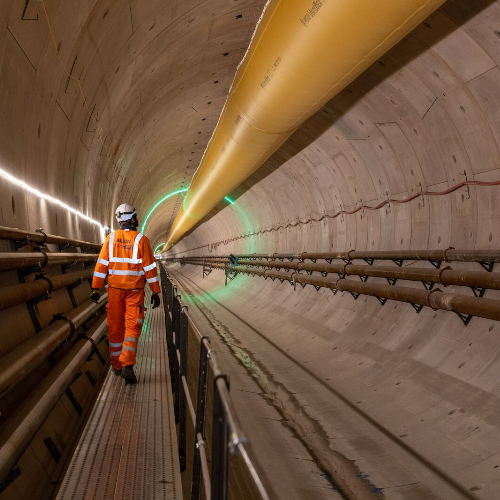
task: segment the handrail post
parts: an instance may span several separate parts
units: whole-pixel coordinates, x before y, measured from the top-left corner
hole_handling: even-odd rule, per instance
[[[214,378],[213,395],[213,420],[212,443],[212,474],[211,478],[212,488],[212,498],[219,500],[227,500],[228,488],[228,447],[229,429],[227,417],[221,399],[217,385],[218,378],[223,378],[228,386],[227,375],[219,375]]]
[[[173,323],[174,339],[171,359],[174,372],[174,412],[176,425],[179,421],[180,393],[180,387],[181,383],[180,376],[180,367],[176,352],[179,347],[179,325],[180,305],[177,297],[174,298],[173,319]]]
[[[182,380],[182,377],[185,377],[187,382],[187,359],[188,337],[188,320],[183,307],[179,307],[179,326],[178,339],[177,343],[180,356],[180,365],[178,370],[179,374],[179,384],[177,388],[178,392],[179,406],[179,451],[181,471],[182,473],[186,467],[186,459],[187,455],[186,450],[187,418],[187,402],[186,398],[190,395],[186,394]]]
[[[195,437],[199,434],[204,435],[205,411],[207,392],[208,358],[208,351],[204,341],[209,339],[206,337],[202,337],[200,345],[200,356],[197,397],[196,416]],[[191,500],[199,500],[201,487],[201,473],[202,475],[200,448],[195,438],[194,456],[193,461],[192,486],[191,491]]]

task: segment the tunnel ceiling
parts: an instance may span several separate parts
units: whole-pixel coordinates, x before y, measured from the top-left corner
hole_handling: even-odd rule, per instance
[[[242,59],[263,8],[265,0],[161,1],[156,0],[44,1],[59,57],[48,29],[42,1],[3,0],[0,7],[2,58],[0,80],[0,108],[2,113],[0,167],[104,223],[112,224],[114,208],[124,200],[137,204],[142,220],[159,199],[188,185],[217,122],[237,66]],[[464,180],[495,180],[499,162],[498,112],[499,4],[492,0],[451,0],[302,126],[260,170],[235,192],[238,207],[220,205],[179,249],[228,240],[253,231],[282,226],[315,216],[395,197],[403,198],[421,189],[440,191]],[[271,236],[265,244],[303,247],[307,245],[379,248],[416,246],[495,245],[499,237],[494,233],[496,197],[485,189],[480,196],[474,190],[428,201],[419,209],[417,203],[346,217],[328,223],[328,235],[311,226],[312,241],[300,230],[292,240]],[[34,228],[42,225],[56,232],[74,231],[70,223],[63,229],[22,191],[1,199],[2,224]],[[151,217],[146,231],[155,246],[162,242],[183,198],[176,194],[161,204]]]
[[[186,187],[199,162],[220,114],[237,66],[244,54],[264,4],[264,0],[161,0],[104,0],[78,1],[46,0],[47,21],[41,0],[3,0],[0,7],[2,62],[0,78],[0,108],[3,114],[0,154],[1,167],[42,191],[58,198],[105,224],[113,223],[112,215],[117,204],[127,201],[136,204],[142,219],[157,201],[170,192]],[[174,196],[163,204],[150,220],[153,225],[158,218],[164,233],[179,206],[180,196]],[[48,28],[50,22],[55,45]]]
[[[172,254],[189,250],[230,252],[290,252],[362,249],[370,250],[420,248],[499,248],[499,187],[464,187],[449,194],[443,193],[464,181],[499,181],[500,77],[498,66],[500,59],[500,2],[491,0],[478,1],[450,0],[299,128],[265,164],[233,193],[236,203],[200,226],[172,250]],[[373,207],[388,199],[403,200],[422,191],[440,193],[444,195],[419,197],[410,203],[390,204],[374,211],[362,210],[353,215],[334,216],[341,211],[352,211],[363,205]]]

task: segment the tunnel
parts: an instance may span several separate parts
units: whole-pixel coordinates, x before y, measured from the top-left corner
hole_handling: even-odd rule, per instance
[[[376,499],[413,500],[500,499],[500,70],[500,0],[0,0],[0,500],[130,499],[279,500]],[[103,256],[119,226],[115,211],[124,203],[137,213],[137,230],[151,247],[162,304],[153,309],[156,281],[140,270],[146,298],[135,367],[138,384],[127,384],[111,370],[111,258]],[[94,285],[105,264],[106,288]]]

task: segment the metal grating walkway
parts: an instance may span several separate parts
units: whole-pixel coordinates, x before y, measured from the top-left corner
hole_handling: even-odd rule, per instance
[[[182,499],[181,477],[179,465],[176,433],[165,337],[164,310],[162,306],[152,311],[148,305],[150,293],[146,292],[146,304],[148,310],[140,340],[135,370],[139,383],[133,386],[128,385],[119,377],[108,374],[67,471],[57,496],[57,500],[145,500]]]

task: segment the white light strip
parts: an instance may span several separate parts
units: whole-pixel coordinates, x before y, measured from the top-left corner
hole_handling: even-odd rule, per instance
[[[45,194],[34,188],[25,183],[25,182],[18,179],[0,168],[0,175],[12,183],[19,186],[25,190],[35,195],[39,198],[44,199],[61,207],[70,212],[99,227],[103,231],[106,229],[110,229],[106,226],[104,226],[99,222],[87,216],[81,212],[71,207],[65,203],[60,200],[49,195]]]

